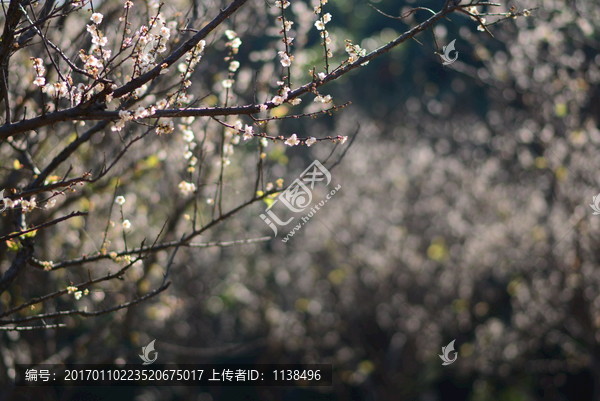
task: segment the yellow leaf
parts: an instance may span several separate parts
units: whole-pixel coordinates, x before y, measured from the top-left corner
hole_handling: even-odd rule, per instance
[[[37,232],[37,230],[33,230],[20,236],[22,238],[32,238],[36,236]]]
[[[11,240],[10,240],[5,241],[5,242],[9,250],[9,251],[16,252],[21,248],[20,242]]]
[[[563,166],[559,166],[555,171],[555,175],[558,181],[563,181],[567,178],[568,174],[568,169]]]
[[[364,360],[359,363],[358,370],[363,373],[365,374],[369,374],[375,370],[375,366],[373,362],[369,360]]]
[[[346,276],[346,274],[343,270],[339,269],[333,269],[328,275],[328,279],[332,284],[337,285],[341,284],[344,280]]]
[[[427,256],[432,260],[440,262],[446,259],[448,255],[448,251],[446,246],[444,240],[440,238],[435,238],[430,245],[427,250]]]
[[[310,301],[308,299],[304,298],[298,298],[295,303],[295,307],[297,311],[303,312],[307,311]]]
[[[289,110],[287,106],[283,105],[280,106],[274,109],[272,109],[271,114],[273,117],[280,118],[286,116]]]
[[[543,169],[547,167],[547,162],[545,158],[543,157],[536,157],[535,161],[534,163],[536,168],[541,169]]]
[[[203,101],[204,103],[210,106],[216,106],[218,103],[218,98],[214,95],[210,95],[203,99]]]
[[[274,202],[275,197],[276,198],[279,193],[274,193],[263,199],[263,200],[268,207],[271,207]]]
[[[55,183],[60,181],[61,177],[55,175],[51,175],[45,180],[44,184],[47,185]]]
[[[559,103],[555,105],[555,114],[559,117],[564,117],[567,115],[568,109],[566,104],[562,103]]]
[[[160,159],[155,155],[151,155],[145,160],[147,168],[153,168],[158,166],[160,162]]]

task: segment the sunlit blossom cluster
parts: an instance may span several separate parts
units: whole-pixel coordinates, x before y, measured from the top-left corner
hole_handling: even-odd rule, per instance
[[[183,181],[181,181],[178,186],[178,187],[180,191],[184,196],[188,196],[192,194],[196,191],[196,187],[194,183]]]
[[[236,32],[230,29],[227,29],[224,34],[228,40],[226,43],[226,48],[228,49],[228,53],[224,59],[228,64],[228,77],[220,82],[222,87],[228,91],[232,88],[235,81],[234,77],[236,73],[239,69],[240,65],[239,61],[235,60],[235,57],[238,53],[242,42]]]
[[[186,161],[187,165],[186,171],[190,174],[194,173],[198,160],[194,153],[198,145],[192,126],[195,119],[194,117],[187,117],[181,120],[183,121],[178,125],[178,131],[182,133],[182,136],[185,143],[183,151],[183,157]]]
[[[8,209],[21,209],[22,213],[29,213],[40,207],[35,196],[28,199],[21,198],[15,199],[11,199],[5,196],[0,204],[3,208]],[[52,209],[56,204],[56,199],[48,199],[43,207],[46,209]]]
[[[79,290],[78,287],[71,285],[66,288],[67,292],[67,294],[72,294],[75,299],[78,300],[82,298],[82,296],[90,294],[89,293],[89,289]]]
[[[328,0],[317,0],[313,2],[316,3],[313,8],[315,14],[317,14],[317,19],[314,24],[315,28],[318,30],[320,35],[322,39],[322,44],[324,51],[326,66],[328,66],[328,59],[332,58],[333,54],[330,47],[331,42],[331,38],[329,32],[326,28],[326,26],[332,19],[332,15],[329,13],[323,13],[323,6],[327,4]]]
[[[181,78],[188,81],[194,71],[196,66],[202,58],[203,53],[205,49],[206,44],[205,40],[200,40],[194,47],[191,51],[186,54],[185,63],[181,62],[178,66],[178,70],[181,74]]]
[[[360,57],[364,57],[366,54],[366,49],[361,48],[360,46],[356,44],[352,44],[352,42],[348,40],[346,40],[345,50],[348,54],[348,63],[353,63],[359,59]],[[364,66],[368,64],[368,60],[367,62],[360,64]]]
[[[134,54],[135,65],[134,76],[141,74],[156,66],[158,56],[167,50],[167,44],[171,34],[171,30],[177,27],[175,21],[167,22],[160,13],[150,19],[148,26],[144,25],[137,30],[131,40],[127,39],[125,43],[128,44],[135,41],[133,56]]]
[[[44,86],[46,82],[45,77],[46,70],[43,64],[43,60],[40,58],[33,58],[32,56],[31,60],[33,64],[33,67],[35,71],[36,77],[33,82],[34,85],[39,86]]]

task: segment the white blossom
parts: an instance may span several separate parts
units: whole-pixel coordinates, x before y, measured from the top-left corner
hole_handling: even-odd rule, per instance
[[[290,4],[290,2],[286,0],[280,1],[282,0],[277,0],[275,3],[275,5],[276,7],[286,9]]]
[[[160,30],[160,35],[165,39],[169,39],[170,35],[171,32],[169,28],[165,26],[163,26]]]
[[[228,46],[234,48],[232,49],[237,49],[241,46],[242,42],[240,38],[237,37],[235,38],[229,42],[228,41]]]
[[[99,13],[93,13],[90,19],[94,24],[99,24],[102,22],[103,18],[103,14]]]
[[[315,97],[314,102],[327,103],[333,102],[332,101],[332,97],[329,95],[324,96],[320,95],[319,95]]]
[[[24,213],[30,212],[34,210],[37,206],[37,203],[35,197],[32,197],[29,201],[27,200],[22,200],[21,202],[21,206]]]
[[[247,141],[248,140],[252,139],[254,134],[253,127],[248,125],[246,125],[244,129],[243,139]]]
[[[317,140],[315,137],[309,137],[305,142],[306,146],[310,147],[311,146],[318,141]]]
[[[288,146],[295,146],[299,144],[300,142],[298,139],[296,134],[292,134],[284,143]]]
[[[226,36],[228,40],[232,40],[237,37],[237,33],[235,31],[231,30],[226,30],[225,32],[225,36]]]
[[[168,121],[159,123],[156,128],[156,133],[159,135],[172,133],[174,130],[174,124],[172,120],[168,120]]]
[[[282,96],[276,95],[278,96],[274,96],[271,101],[274,105],[281,105],[285,100]]]
[[[293,21],[285,20],[283,23],[282,27],[285,31],[286,32],[290,31],[291,28],[294,23]]]
[[[134,115],[134,119],[138,119],[146,117],[150,114],[147,109],[142,106],[140,106],[135,110]]]
[[[294,56],[291,56],[287,54],[287,53],[283,51],[279,51],[278,53],[281,59],[280,61],[283,67],[287,67],[291,66],[291,64],[294,58]]]
[[[229,71],[231,72],[235,72],[239,69],[240,65],[239,61],[233,60],[229,65]]]
[[[189,130],[184,130],[183,133],[183,137],[184,141],[189,142],[191,142],[195,139],[193,131]]]
[[[196,191],[196,187],[194,183],[187,182],[185,181],[181,181],[178,186],[178,187],[180,191],[184,196],[188,196]]]

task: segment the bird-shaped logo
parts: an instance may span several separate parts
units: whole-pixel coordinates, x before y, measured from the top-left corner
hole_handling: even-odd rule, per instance
[[[444,46],[443,47],[443,54],[440,54],[440,56],[443,61],[443,65],[448,65],[456,61],[458,57],[458,51],[456,51],[454,46],[456,39],[453,39],[448,45]],[[457,52],[456,53],[454,58],[450,58],[450,53],[453,51]]]
[[[152,340],[149,344],[144,347],[142,347],[142,350],[143,354],[139,354],[139,356],[143,361],[143,365],[147,365],[151,364],[156,361],[158,356],[158,352],[156,350],[155,352],[154,344],[156,340]],[[156,353],[155,354],[153,359],[150,359],[150,353],[152,352]]]
[[[457,360],[458,353],[456,352],[454,348],[454,344],[455,340],[452,340],[447,346],[443,347],[442,348],[442,354],[437,355],[442,359],[443,363],[442,365],[449,365],[453,363]],[[454,357],[452,360],[450,357],[450,353],[453,352],[454,350]]]
[[[594,210],[593,215],[600,215],[600,193],[594,196],[593,197],[593,203],[589,205]]]

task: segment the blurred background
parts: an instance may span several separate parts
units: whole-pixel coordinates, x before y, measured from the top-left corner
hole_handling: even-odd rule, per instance
[[[334,365],[333,388],[201,388],[182,387],[83,389],[6,390],[4,399],[70,399],[195,400],[468,400],[473,401],[600,400],[600,219],[588,205],[600,190],[600,26],[600,4],[591,0],[511,1],[494,10],[535,8],[530,16],[491,26],[492,38],[467,17],[455,15],[428,31],[320,91],[332,95],[335,103],[353,102],[347,109],[317,119],[285,120],[274,130],[306,136],[350,135],[344,147],[321,143],[310,148],[268,145],[265,178],[290,182],[316,158],[329,167],[352,141],[341,162],[332,169],[332,185],[342,185],[337,194],[286,244],[279,237],[265,243],[179,250],[171,270],[172,286],[156,298],[129,309],[92,319],[67,318],[68,328],[28,333],[1,333],[4,371],[10,362],[68,361],[74,363],[110,363],[120,358],[135,363],[141,346],[155,338],[162,363],[326,363]],[[125,214],[136,230],[153,233],[160,229],[179,178],[170,168],[181,160],[181,142],[147,143],[131,157],[147,164],[124,164]],[[333,17],[328,27],[340,54],[347,38],[370,51],[429,16],[421,10],[402,20],[387,18],[372,7],[397,17],[416,5],[439,9],[442,1],[371,1],[331,0],[326,7]],[[264,2],[253,2],[230,22],[243,40],[238,59],[242,62],[236,89],[251,98],[253,79],[273,75],[275,52],[269,50],[276,38],[264,38],[274,18]],[[303,27],[312,25],[310,4],[293,0],[290,8],[295,24],[299,84],[313,65],[322,65],[322,52],[316,32],[302,34]],[[206,241],[254,238],[273,234],[259,218],[266,204],[253,205],[201,238]],[[170,253],[159,253],[150,265],[132,271],[124,286],[141,293],[160,281]],[[73,243],[72,231],[84,242],[94,217],[83,227],[71,227],[71,234],[48,233],[48,261],[85,249]],[[232,198],[245,187],[245,172],[256,164],[256,151],[240,147],[227,174]],[[209,88],[222,78],[222,55],[207,51],[204,69],[198,68],[196,81]],[[89,188],[86,197],[98,208],[110,203],[113,187]],[[459,59],[444,67],[435,52],[454,39]],[[41,272],[27,278],[49,288],[86,272],[85,268],[42,283]],[[459,354],[455,363],[444,367],[438,355],[452,339]],[[98,288],[80,302],[102,302],[106,293],[118,298],[119,287]],[[168,237],[177,238],[186,228],[173,223]],[[218,5],[208,2],[198,6],[202,16]],[[32,295],[23,281],[18,296]],[[302,105],[307,112],[315,108],[309,98]]]

